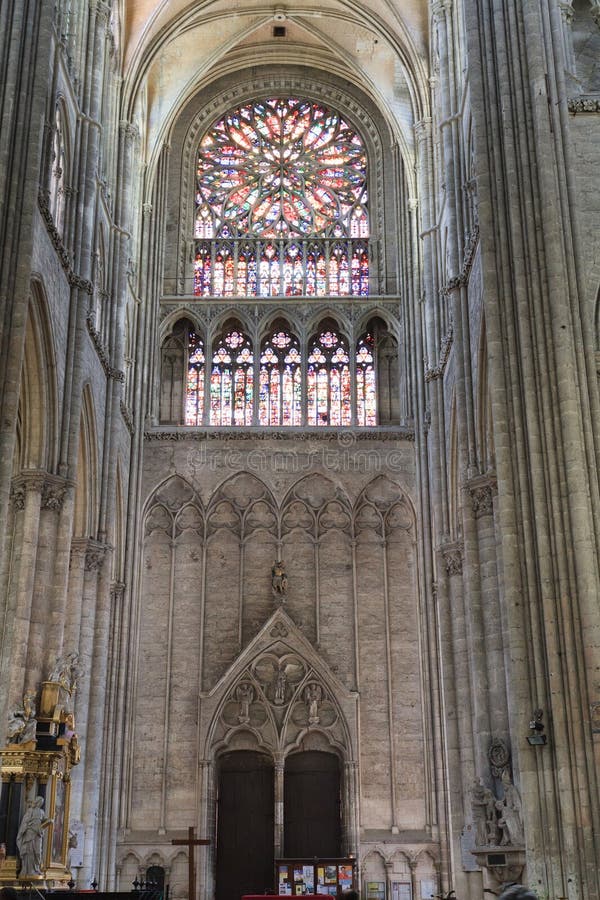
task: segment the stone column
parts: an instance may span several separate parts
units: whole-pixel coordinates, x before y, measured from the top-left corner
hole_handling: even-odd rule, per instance
[[[284,783],[285,761],[284,757],[282,753],[276,753],[274,760],[274,854],[275,858],[282,857],[284,852]]]
[[[18,657],[13,659],[5,681],[5,691],[11,705],[21,701],[25,689],[34,688],[35,684],[26,684],[30,674],[27,670],[27,651],[29,643],[35,574],[37,559],[42,495],[46,473],[35,470],[24,471],[13,480],[12,493],[14,513],[14,551],[8,606],[12,613],[6,620],[8,627],[6,637],[11,647],[18,651]]]
[[[498,579],[498,567],[496,555],[496,532],[494,516],[494,499],[497,493],[496,479],[492,473],[472,479],[468,483],[477,532],[479,583],[481,594],[481,606],[487,675],[486,679],[488,691],[487,702],[493,736],[508,740],[508,705],[506,693],[506,680]],[[488,748],[479,748],[487,752]]]

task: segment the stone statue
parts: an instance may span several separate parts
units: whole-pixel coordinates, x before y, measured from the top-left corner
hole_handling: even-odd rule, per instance
[[[36,692],[30,691],[24,695],[23,704],[8,713],[8,720],[7,739],[9,743],[23,743],[31,741],[36,741],[36,729],[37,725],[36,714]]]
[[[285,570],[285,563],[281,560],[277,560],[273,566],[271,571],[272,577],[272,591],[275,596],[283,599],[287,593],[288,579]]]
[[[495,806],[495,798],[491,790],[484,785],[480,777],[474,781],[470,791],[473,820],[476,830],[476,846],[480,847],[496,843],[498,838],[498,829]]]
[[[17,835],[16,842],[21,862],[20,878],[26,878],[32,876],[40,876],[42,872],[42,855],[43,829],[54,821],[45,816],[43,810],[44,799],[39,796],[29,803],[27,809],[21,821]]]
[[[307,685],[304,692],[304,699],[307,707],[309,720],[309,725],[315,725],[319,723],[320,719],[318,712],[319,706],[322,699],[322,690],[319,684],[313,682]]]
[[[501,816],[499,824],[503,831],[502,844],[519,846],[524,844],[524,831],[523,827],[521,798],[507,771],[502,774],[502,782],[504,793],[504,799],[497,808]]]
[[[82,676],[83,670],[79,665],[79,654],[76,652],[71,652],[57,658],[56,662],[47,680],[50,682],[59,683],[70,695],[76,691],[78,679]]]
[[[278,671],[275,682],[274,701],[275,705],[283,705],[285,701],[286,677],[284,669],[280,668]]]
[[[240,705],[240,712],[238,716],[238,720],[240,724],[246,724],[250,721],[249,710],[250,705],[254,699],[254,690],[252,685],[247,682],[241,682],[236,688],[235,695]]]

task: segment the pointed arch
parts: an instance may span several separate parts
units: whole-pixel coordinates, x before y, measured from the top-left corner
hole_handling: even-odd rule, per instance
[[[32,283],[26,330],[19,406],[20,468],[53,471],[57,454],[57,408],[56,367],[53,337],[45,294],[41,282],[35,281]]]
[[[94,403],[90,384],[86,384],[83,389],[80,425],[78,458],[76,471],[75,504],[73,524],[73,538],[88,538],[96,536],[98,525],[98,449],[96,419]]]

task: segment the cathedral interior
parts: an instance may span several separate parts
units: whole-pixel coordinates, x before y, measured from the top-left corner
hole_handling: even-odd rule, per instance
[[[279,0],[7,0],[0,6],[0,522],[0,699],[2,792],[0,798],[0,884],[128,890],[134,881],[168,883],[172,900],[234,900],[251,893],[334,895],[353,881],[364,900],[477,900],[511,882],[524,883],[542,900],[600,899],[600,402],[600,1],[589,0]],[[284,870],[278,859],[331,862]],[[196,860],[193,898],[188,875],[191,852]],[[26,823],[39,836],[25,848]],[[204,844],[186,845],[189,828]]]

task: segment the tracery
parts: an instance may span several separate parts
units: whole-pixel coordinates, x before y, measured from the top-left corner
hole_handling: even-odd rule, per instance
[[[254,359],[251,341],[244,333],[237,323],[232,323],[224,332],[222,337],[217,343],[213,352],[210,385],[210,424],[220,426],[240,426],[252,424],[253,408],[253,390],[254,382],[253,371]]]
[[[198,151],[194,237],[195,241],[194,292],[202,296],[367,296],[369,288],[369,227],[366,154],[360,134],[338,113],[313,101],[294,97],[260,99],[231,111],[221,118],[203,138]]]
[[[275,327],[263,344],[260,359],[259,386],[259,424],[271,426],[298,426],[302,424],[302,381],[301,358],[298,339],[291,334],[283,322]]]
[[[307,424],[313,426],[345,426],[351,424],[351,389],[348,346],[346,340],[327,323],[323,323],[319,332],[310,342],[309,347],[307,374]]]

